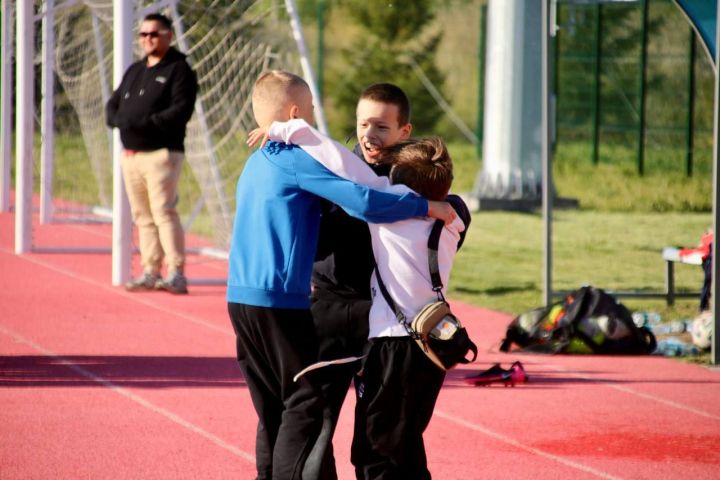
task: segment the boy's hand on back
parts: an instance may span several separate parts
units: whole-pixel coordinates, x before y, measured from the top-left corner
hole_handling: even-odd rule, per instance
[[[440,201],[428,201],[428,209],[427,216],[434,218],[443,220],[446,225],[453,222],[457,215],[456,211],[454,209],[448,202]]]
[[[249,132],[248,136],[247,145],[251,147],[260,141],[258,148],[262,148],[266,144],[268,140],[268,127],[259,127]]]

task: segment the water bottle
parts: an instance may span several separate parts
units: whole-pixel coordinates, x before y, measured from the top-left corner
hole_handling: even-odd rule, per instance
[[[655,325],[650,327],[653,333],[657,335],[662,335],[674,333],[683,333],[690,330],[692,320],[676,320],[671,322]]]
[[[632,318],[637,327],[651,327],[660,323],[662,319],[659,313],[655,312],[636,312],[632,314]]]
[[[668,337],[659,341],[655,350],[653,353],[657,355],[671,356],[673,357],[680,356],[697,355],[699,352],[698,348],[681,340],[676,337]]]

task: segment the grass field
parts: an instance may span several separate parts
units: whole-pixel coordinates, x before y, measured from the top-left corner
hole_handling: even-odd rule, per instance
[[[554,159],[554,181],[560,196],[579,199],[580,210],[554,211],[553,232],[554,290],[571,290],[586,284],[613,290],[663,291],[665,266],[660,253],[665,246],[695,246],[703,232],[711,226],[712,184],[707,168],[691,177],[686,177],[681,163],[652,164],[644,178],[638,176],[634,168],[632,147],[604,146],[600,164],[595,167],[589,160],[589,145],[581,142],[567,142],[559,144]],[[454,268],[452,294],[469,302],[512,313],[518,313],[540,305],[542,286],[542,220],[539,214],[499,212],[479,212],[474,214],[467,242]],[[471,191],[479,163],[472,147],[452,144],[450,148],[456,167],[454,192]],[[662,300],[624,300],[633,308],[658,310],[667,318],[685,318],[695,314],[697,301],[678,300],[674,309],[668,309]],[[676,282],[679,289],[698,290],[703,280],[699,268],[680,266],[676,271]],[[667,156],[678,155],[676,151],[669,151]]]
[[[710,214],[571,211],[555,211],[553,225],[553,290],[573,290],[587,284],[610,290],[664,291],[665,265],[660,253],[663,247],[671,245],[695,245],[710,220]],[[518,313],[542,305],[542,218],[538,215],[502,212],[481,212],[475,214],[465,245],[459,254],[452,274],[451,295],[468,302],[511,313]],[[660,311],[666,319],[693,317],[697,308],[697,300],[677,300],[674,308],[666,308],[664,300],[622,300],[633,309]],[[678,266],[676,270],[676,285],[679,290],[699,290],[702,283],[702,273],[698,267]]]
[[[711,223],[710,213],[661,213],[575,211],[555,211],[553,226],[553,291],[573,290],[587,284],[608,290],[664,292],[665,264],[660,253],[663,247],[673,245],[696,245],[700,234]],[[477,305],[515,315],[543,305],[542,292],[542,218],[538,215],[502,212],[475,213],[465,244],[456,259],[450,283],[450,296]],[[654,311],[661,314],[663,321],[694,318],[697,314],[698,298],[676,299],[674,307],[668,307],[663,299],[632,299],[620,297],[620,301],[632,311]],[[699,291],[704,277],[699,266],[677,265],[675,271],[676,291]],[[685,358],[690,362],[711,364],[710,352]]]

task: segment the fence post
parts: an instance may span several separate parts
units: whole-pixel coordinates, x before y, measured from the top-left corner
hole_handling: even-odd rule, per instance
[[[686,176],[691,177],[693,173],[694,125],[695,99],[695,70],[694,72],[696,52],[695,33],[691,26],[689,29],[689,54],[688,77],[688,109],[686,135]]]
[[[645,143],[645,125],[646,121],[645,112],[646,95],[645,88],[647,73],[647,46],[648,42],[647,33],[650,0],[643,0],[642,9],[641,42],[642,40],[640,63],[640,83],[639,81],[640,94],[639,115],[637,156],[638,168],[638,172],[640,176],[644,176],[645,167],[644,162],[645,153],[644,149]]]
[[[559,16],[560,5],[556,2],[552,8],[554,11],[551,16],[556,24],[550,26],[552,39],[549,48],[552,55],[552,73],[549,86],[550,90],[549,117],[551,125],[550,132],[551,144],[551,148],[555,151],[556,146],[559,142],[559,131],[557,123],[558,114],[557,113],[558,101],[560,93],[559,80],[560,48],[560,29],[557,25],[557,20]]]
[[[318,91],[314,73],[310,63],[309,55],[296,5],[295,0],[284,0],[287,13],[290,19],[290,24],[295,42],[299,52],[301,69],[310,88],[313,98],[316,99],[315,110],[315,118],[319,131],[324,134],[328,134],[328,129],[323,108],[320,99],[320,95]]]
[[[478,140],[476,147],[476,151],[478,158],[482,158],[483,139],[484,129],[484,100],[485,58],[487,22],[487,4],[483,4],[480,8],[478,56],[478,100],[477,109],[476,136]]]
[[[595,60],[593,76],[593,91],[592,114],[592,161],[595,166],[599,163],[599,141],[600,119],[601,76],[600,72],[602,56],[602,15],[603,9],[601,4],[596,5],[595,35],[594,39],[595,43]]]

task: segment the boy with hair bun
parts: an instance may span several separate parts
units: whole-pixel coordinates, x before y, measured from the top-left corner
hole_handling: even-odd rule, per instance
[[[380,292],[377,275],[381,276],[390,296],[408,320],[414,318],[424,306],[438,298],[433,290],[428,267],[428,237],[435,221],[425,218],[412,218],[389,224],[369,224],[376,269],[371,278],[372,304],[369,315],[369,342],[356,386],[357,397],[352,457],[358,479],[404,478],[430,479],[422,435],[430,420],[446,373],[430,360],[410,336]],[[397,186],[404,185],[429,199],[450,201],[459,216],[445,225],[438,244],[438,264],[442,285],[447,285],[454,257],[463,240],[470,221],[470,214],[463,201],[457,196],[448,196],[453,177],[452,162],[445,145],[439,137],[404,141],[384,150],[384,158],[391,166],[390,181]],[[273,123],[269,130],[269,138],[299,145],[316,160],[338,175],[366,185],[380,184],[384,179],[375,175],[365,164],[353,160],[353,154],[339,144],[324,136],[300,119],[282,124]]]

